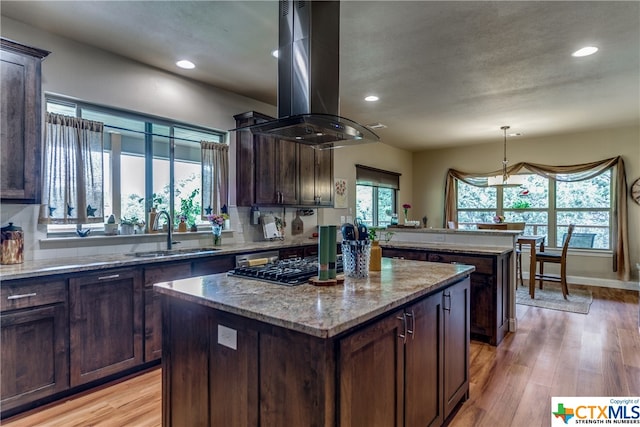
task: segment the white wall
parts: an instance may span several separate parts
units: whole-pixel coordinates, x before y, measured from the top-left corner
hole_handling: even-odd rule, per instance
[[[550,165],[567,165],[585,163],[620,156],[624,159],[628,186],[640,175],[640,127],[636,126],[538,138],[512,138],[508,140],[508,159],[510,164],[525,161]],[[427,211],[435,226],[443,226],[444,204],[444,189],[447,170],[451,168],[469,172],[485,173],[501,168],[502,142],[498,137],[496,143],[422,151],[413,155],[414,200],[418,208]],[[616,279],[616,273],[611,270],[612,261],[610,255],[590,255],[581,256],[571,255],[568,263],[569,275],[601,279],[605,281]],[[632,279],[637,280],[638,274],[635,266],[640,260],[640,207],[629,198],[628,205],[630,255]]]

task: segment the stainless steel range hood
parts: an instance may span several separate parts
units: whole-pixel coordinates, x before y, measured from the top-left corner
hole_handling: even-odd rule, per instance
[[[281,0],[279,8],[278,92],[278,119],[246,127],[233,129],[237,131],[246,130],[259,134],[264,134],[313,146],[318,149],[328,149],[364,143],[378,142],[380,138],[370,129],[352,120],[339,116],[339,77],[340,1],[305,1]]]

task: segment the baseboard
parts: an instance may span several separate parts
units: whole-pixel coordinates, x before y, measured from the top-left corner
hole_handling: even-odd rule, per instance
[[[567,280],[568,284],[576,284],[588,286],[594,286],[619,289],[632,290],[639,290],[640,284],[639,282],[631,281],[624,281],[612,279],[606,279],[589,277],[573,276],[567,276]],[[524,280],[528,280],[529,276],[527,272],[523,272],[523,276]]]

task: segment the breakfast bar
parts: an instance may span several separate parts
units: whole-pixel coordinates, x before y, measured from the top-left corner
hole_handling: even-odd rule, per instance
[[[210,275],[154,284],[154,290],[163,296],[163,423],[164,427],[180,425],[303,425],[307,426],[410,425],[442,425],[458,403],[468,398],[469,304],[469,278],[474,266],[393,259],[383,259],[382,270],[362,279],[347,278],[338,286],[316,286],[307,284],[291,287],[223,274]]]

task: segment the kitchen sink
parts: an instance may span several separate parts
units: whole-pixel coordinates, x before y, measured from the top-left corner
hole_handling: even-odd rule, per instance
[[[150,258],[171,256],[182,255],[197,254],[201,254],[212,253],[220,249],[217,248],[194,248],[192,249],[186,249],[164,250],[151,251],[139,252],[133,252],[125,254],[128,256],[144,258]]]

